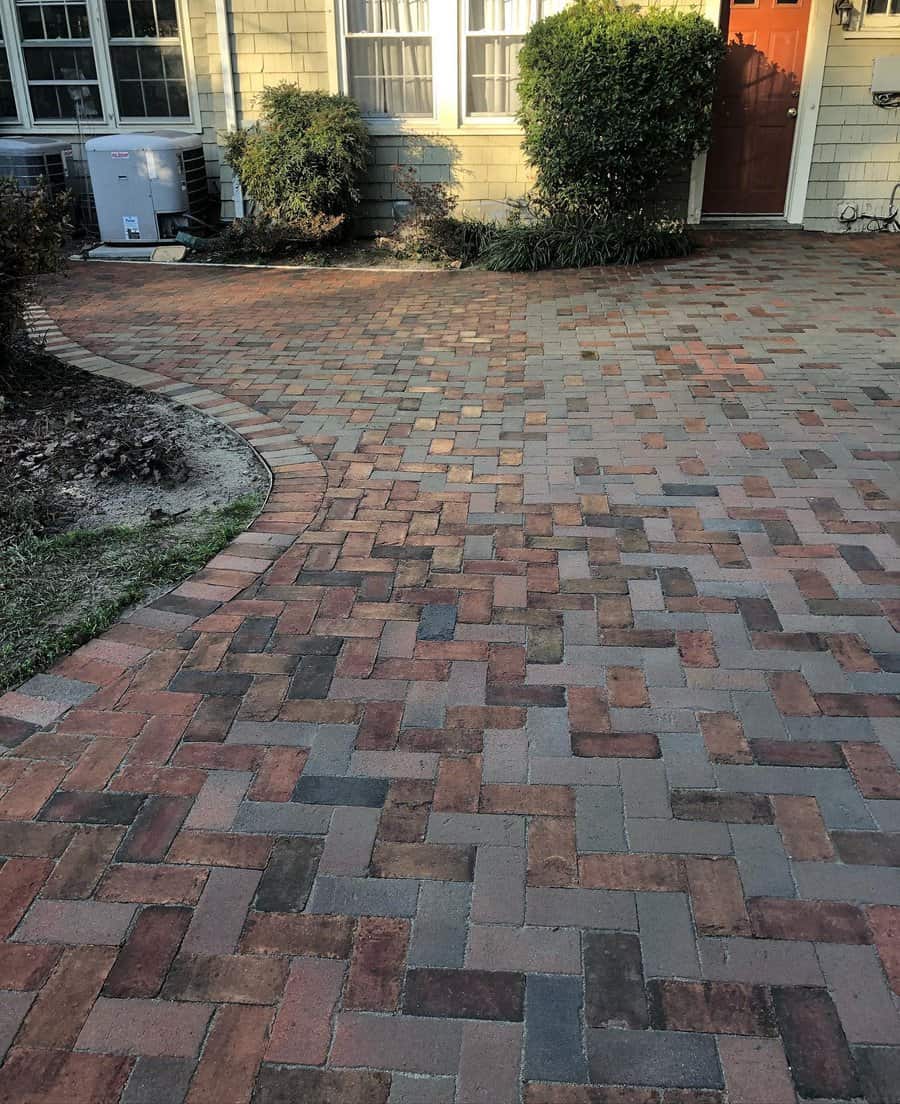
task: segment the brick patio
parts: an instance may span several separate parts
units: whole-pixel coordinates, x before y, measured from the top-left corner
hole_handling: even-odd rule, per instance
[[[75,362],[158,389],[221,417],[263,452],[275,472],[273,495],[256,525],[194,578],[0,701],[0,935],[0,1099],[6,1104],[746,1104],[789,1104],[801,1100],[900,1102],[900,278],[900,242],[787,236],[716,242],[689,260],[646,268],[510,277],[479,273],[290,272],[79,265],[47,297],[49,345]]]

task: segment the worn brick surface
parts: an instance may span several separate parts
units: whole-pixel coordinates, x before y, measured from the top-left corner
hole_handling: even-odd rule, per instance
[[[0,1046],[0,1099],[71,1104],[259,1103],[362,1104],[793,1104],[794,1099],[890,1101],[898,1085],[900,954],[898,717],[900,713],[900,485],[897,481],[897,243],[865,236],[834,240],[785,234],[711,241],[691,258],[630,269],[501,276],[478,272],[247,272],[91,264],[51,287],[35,323],[58,356],[127,377],[221,417],[265,455],[275,488],[259,519],[195,577],[0,701]]]

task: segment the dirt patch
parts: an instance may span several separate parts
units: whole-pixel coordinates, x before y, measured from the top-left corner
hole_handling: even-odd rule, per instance
[[[6,400],[0,419],[0,542],[20,537],[25,529],[32,534],[51,535],[68,530],[133,525],[220,507],[246,494],[263,495],[268,487],[268,472],[250,448],[238,437],[202,413],[120,383],[63,365],[56,359],[37,352],[17,369],[4,389]]]
[[[246,443],[206,415],[116,382],[68,367],[35,350],[14,368],[0,372],[0,395],[5,399],[0,415],[0,694],[106,629],[124,609],[154,597],[199,570],[255,518],[270,486],[268,470]]]

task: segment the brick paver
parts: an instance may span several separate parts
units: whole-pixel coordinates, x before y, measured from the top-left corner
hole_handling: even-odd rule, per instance
[[[274,489],[263,516],[202,572],[0,702],[0,929],[0,1100],[57,1104],[277,1104],[783,1104],[800,1099],[897,1104],[900,1081],[900,333],[896,243],[789,235],[718,242],[684,262],[631,269],[509,277],[478,273],[346,273],[80,266],[50,292],[42,326],[62,356],[203,408],[243,433],[273,466]]]

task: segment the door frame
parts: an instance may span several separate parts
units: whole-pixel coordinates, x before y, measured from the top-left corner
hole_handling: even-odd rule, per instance
[[[788,224],[802,224],[809,181],[827,50],[833,12],[831,0],[811,0],[800,95],[798,102],[798,120],[795,130],[783,218]],[[701,220],[707,156],[707,151],[703,151],[692,162],[688,201],[688,224],[698,224]],[[722,0],[703,0],[701,13],[718,27],[721,18]],[[729,216],[720,216],[726,221]],[[733,216],[740,219],[748,216]]]

